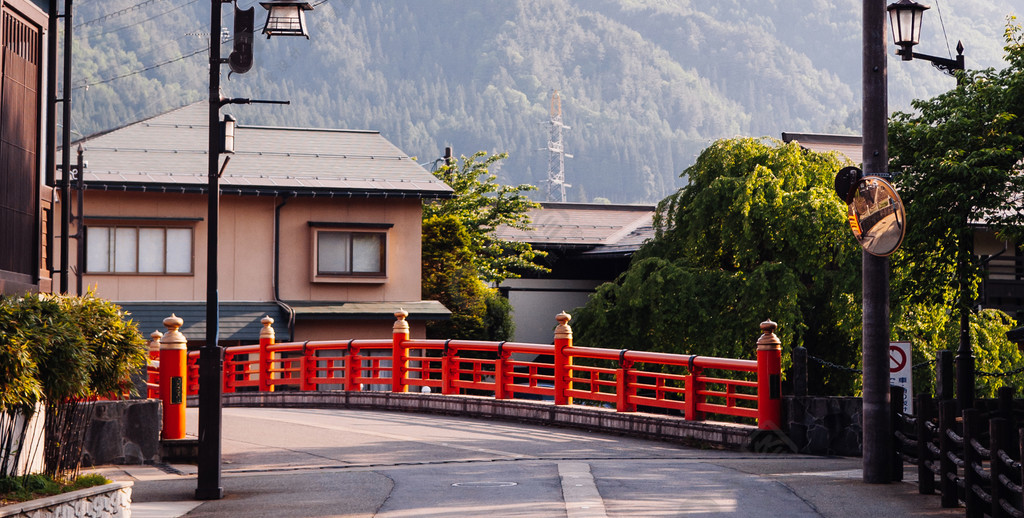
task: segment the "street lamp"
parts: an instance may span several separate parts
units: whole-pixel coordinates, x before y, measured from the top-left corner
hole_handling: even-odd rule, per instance
[[[930,7],[908,0],[901,0],[886,7],[889,14],[895,44],[901,48],[896,53],[904,60],[921,59],[932,63],[934,67],[949,75],[955,76],[955,72],[965,70],[962,42],[958,41],[956,49],[958,53],[955,58],[944,58],[912,52],[914,45],[919,44],[924,11]],[[959,307],[960,332],[957,356],[957,392],[956,397],[960,410],[973,407],[974,397],[975,366],[970,344],[969,313],[972,302],[968,297],[967,278],[962,272],[959,280],[960,300]],[[973,239],[966,216],[963,224],[967,234],[959,242],[959,257],[966,261],[973,255]],[[962,79],[960,75],[957,79],[959,85]]]
[[[930,6],[920,4],[911,0],[902,0],[899,2],[891,4],[887,7],[895,44],[901,47],[900,55],[907,61],[911,60],[912,56],[910,51],[913,46],[919,44],[922,24],[922,16],[924,11],[930,9]]]
[[[208,193],[207,287],[205,344],[200,348],[199,368],[198,427],[198,457],[196,498],[202,500],[220,499],[224,496],[221,481],[221,441],[223,349],[219,345],[218,248],[220,155],[226,151],[228,136],[233,150],[234,118],[226,117],[222,126],[220,119],[220,108],[227,104],[247,104],[258,101],[247,99],[224,99],[220,93],[220,66],[228,63],[235,73],[245,73],[252,64],[252,9],[240,10],[235,5],[235,52],[227,59],[221,56],[222,5],[235,0],[211,0],[209,79]],[[306,36],[303,11],[313,9],[307,4],[296,9],[299,13],[298,30],[279,32],[274,34]],[[295,2],[270,1],[262,4],[273,17],[275,9]]]
[[[264,28],[263,33],[267,35],[268,40],[272,36],[305,36],[308,40],[309,36],[306,31],[305,12],[314,8],[307,2],[283,0],[271,0],[260,4],[269,12]]]
[[[896,53],[906,62],[916,58],[931,62],[935,67],[951,75],[957,70],[964,70],[963,44],[958,41],[957,48],[958,54],[955,59],[944,58],[926,55],[913,52],[912,48],[920,42],[920,38],[924,11],[931,7],[909,0],[902,0],[889,5],[887,9],[889,16],[895,44],[901,48]]]

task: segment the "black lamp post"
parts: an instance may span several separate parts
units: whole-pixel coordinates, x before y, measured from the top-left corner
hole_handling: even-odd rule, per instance
[[[936,68],[950,75],[965,69],[962,42],[958,42],[956,49],[958,53],[954,59],[937,57],[913,52],[914,45],[919,44],[924,11],[930,7],[910,0],[902,0],[887,6],[895,44],[899,46],[897,53],[905,61],[920,59],[930,62]],[[963,268],[958,280],[960,293],[959,310],[960,328],[956,367],[957,390],[956,397],[960,410],[972,408],[974,403],[975,363],[970,342],[969,318],[972,302],[969,297],[966,273],[967,268]],[[963,223],[966,230],[965,236],[959,240],[958,256],[966,262],[973,254],[973,240],[966,217]],[[939,394],[939,397],[951,397],[951,394]]]
[[[209,106],[208,219],[206,327],[205,344],[200,348],[199,369],[200,386],[199,390],[198,455],[196,499],[206,500],[222,498],[221,475],[222,373],[223,351],[219,344],[218,254],[220,153],[233,151],[234,119],[226,116],[223,126],[220,120],[220,110],[223,105],[236,103],[247,104],[255,101],[247,99],[226,99],[220,96],[220,65],[231,64],[235,73],[244,73],[252,63],[252,9],[244,10],[235,9],[236,23],[235,51],[231,59],[221,58],[220,31],[222,24],[222,5],[235,0],[211,0],[209,83]],[[308,3],[275,0],[261,3],[268,11],[268,21],[264,30],[267,35],[295,35],[307,37],[303,11],[313,9]],[[283,31],[276,30],[278,23],[271,24],[271,20],[291,20],[293,11],[299,11],[298,29],[290,25]],[[239,27],[238,20],[243,20],[246,27]],[[230,140],[231,148],[226,146]]]

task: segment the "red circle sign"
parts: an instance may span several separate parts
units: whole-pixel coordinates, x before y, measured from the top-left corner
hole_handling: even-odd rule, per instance
[[[899,346],[890,346],[890,372],[895,373],[901,371],[906,366],[907,360],[907,355]]]

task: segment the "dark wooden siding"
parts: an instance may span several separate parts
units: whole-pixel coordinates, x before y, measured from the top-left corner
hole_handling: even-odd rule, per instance
[[[39,167],[40,105],[40,57],[42,46],[40,29],[16,13],[5,8],[0,16],[0,42],[2,46],[0,60],[0,273],[19,277],[26,276],[34,283],[39,271],[40,230],[39,225],[40,174]]]

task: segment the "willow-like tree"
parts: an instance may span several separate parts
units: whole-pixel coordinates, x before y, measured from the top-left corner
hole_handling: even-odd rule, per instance
[[[602,285],[584,308],[577,309],[573,325],[577,344],[753,359],[760,321],[776,320],[785,349],[802,345],[815,357],[843,367],[855,367],[859,361],[860,289],[859,277],[860,251],[846,224],[846,208],[832,190],[836,172],[847,163],[837,155],[809,152],[797,146],[769,139],[736,138],[717,141],[702,152],[695,164],[684,172],[690,183],[660,203],[655,218],[656,236],[640,249],[626,272],[613,283]],[[845,370],[816,369],[811,377],[812,389],[850,394],[857,378]]]

